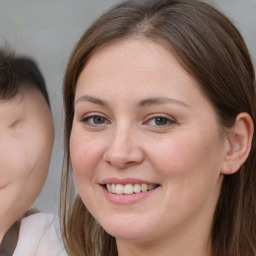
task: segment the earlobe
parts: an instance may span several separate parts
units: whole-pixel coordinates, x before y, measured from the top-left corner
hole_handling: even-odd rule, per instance
[[[228,135],[225,153],[225,159],[222,167],[221,174],[232,174],[238,171],[243,163],[245,162],[250,152],[251,148],[252,139],[254,130],[254,125],[251,116],[247,113],[240,113],[237,117],[234,126],[230,130]]]

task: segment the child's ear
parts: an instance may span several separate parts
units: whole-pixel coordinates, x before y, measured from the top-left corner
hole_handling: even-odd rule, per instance
[[[251,116],[247,113],[240,113],[237,117],[234,126],[230,130],[228,134],[227,140],[225,144],[225,149],[224,154],[225,152],[224,160],[221,171],[222,174],[232,174],[238,171],[243,163],[245,162],[250,152],[251,148],[252,141],[254,129],[254,125]]]

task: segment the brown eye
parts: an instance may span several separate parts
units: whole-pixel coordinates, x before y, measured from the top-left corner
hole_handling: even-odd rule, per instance
[[[158,115],[160,116],[155,116],[149,119],[146,123],[147,124],[151,126],[160,127],[167,127],[171,125],[176,123],[177,122],[173,119],[169,117]]]
[[[101,124],[105,123],[105,118],[104,118],[100,116],[96,116],[94,117],[93,118],[93,123],[96,124]]]
[[[169,123],[169,120],[167,118],[161,117],[156,117],[155,120],[155,124],[158,126],[163,126]]]
[[[94,115],[96,116],[88,116],[81,119],[82,122],[84,123],[88,123],[90,125],[99,125],[107,123],[107,119],[101,116],[100,116]]]

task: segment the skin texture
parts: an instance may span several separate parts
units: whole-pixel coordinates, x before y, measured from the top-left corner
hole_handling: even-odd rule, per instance
[[[161,45],[145,39],[118,41],[101,48],[93,54],[82,71],[78,79],[75,96],[75,110],[70,142],[71,161],[78,190],[85,205],[95,218],[109,234],[116,237],[119,256],[138,255],[210,255],[209,245],[211,222],[222,182],[224,172],[229,164],[227,154],[232,148],[221,132],[214,109],[207,98],[201,92],[197,83],[180,65],[170,52]],[[114,183],[129,183],[138,181],[160,185],[141,200],[131,203],[127,196],[119,196],[117,200],[112,197],[103,186],[108,178]],[[157,117],[162,117],[160,126]]]
[[[7,101],[0,101],[0,114],[1,118],[0,127],[0,139],[1,143],[0,152],[0,213],[1,241],[4,235],[13,223],[21,217],[26,212],[38,195],[42,188],[46,178],[48,171],[53,143],[53,126],[52,117],[48,106],[44,98],[39,90],[30,87],[20,92],[14,97]]]

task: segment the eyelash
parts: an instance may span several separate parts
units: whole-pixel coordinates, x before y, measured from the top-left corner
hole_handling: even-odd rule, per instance
[[[177,123],[176,120],[173,119],[165,115],[157,114],[159,115],[155,115],[148,118],[143,124],[148,124],[152,126],[160,127],[164,127],[163,128],[173,124]],[[99,126],[110,123],[107,118],[103,117],[102,115],[92,114],[81,118],[80,122],[86,123],[90,126]],[[97,118],[101,119],[102,123],[95,123],[96,118]],[[157,119],[160,119],[159,122],[165,122],[162,124],[158,124],[157,126]],[[155,120],[154,123],[156,124],[150,124],[151,120],[152,121]],[[89,121],[92,120],[93,122],[93,123]]]
[[[107,120],[106,118],[100,115],[95,114],[91,114],[91,115],[86,116],[82,118],[81,119],[80,121],[84,123],[86,123],[91,126],[95,126],[102,125],[106,123],[110,123],[111,122],[106,122]],[[89,122],[91,121],[89,120],[94,120],[95,122],[95,118],[100,118],[105,122],[98,124],[94,122],[94,123]]]
[[[155,125],[153,125],[151,126],[163,127],[163,128],[173,124],[177,123],[175,119],[174,121],[174,119],[167,116],[165,115],[160,114],[156,115],[149,117],[145,123],[147,124],[151,123],[149,122],[154,120]],[[163,119],[158,121],[162,121],[167,122],[161,125],[157,125],[156,123],[157,119]]]

